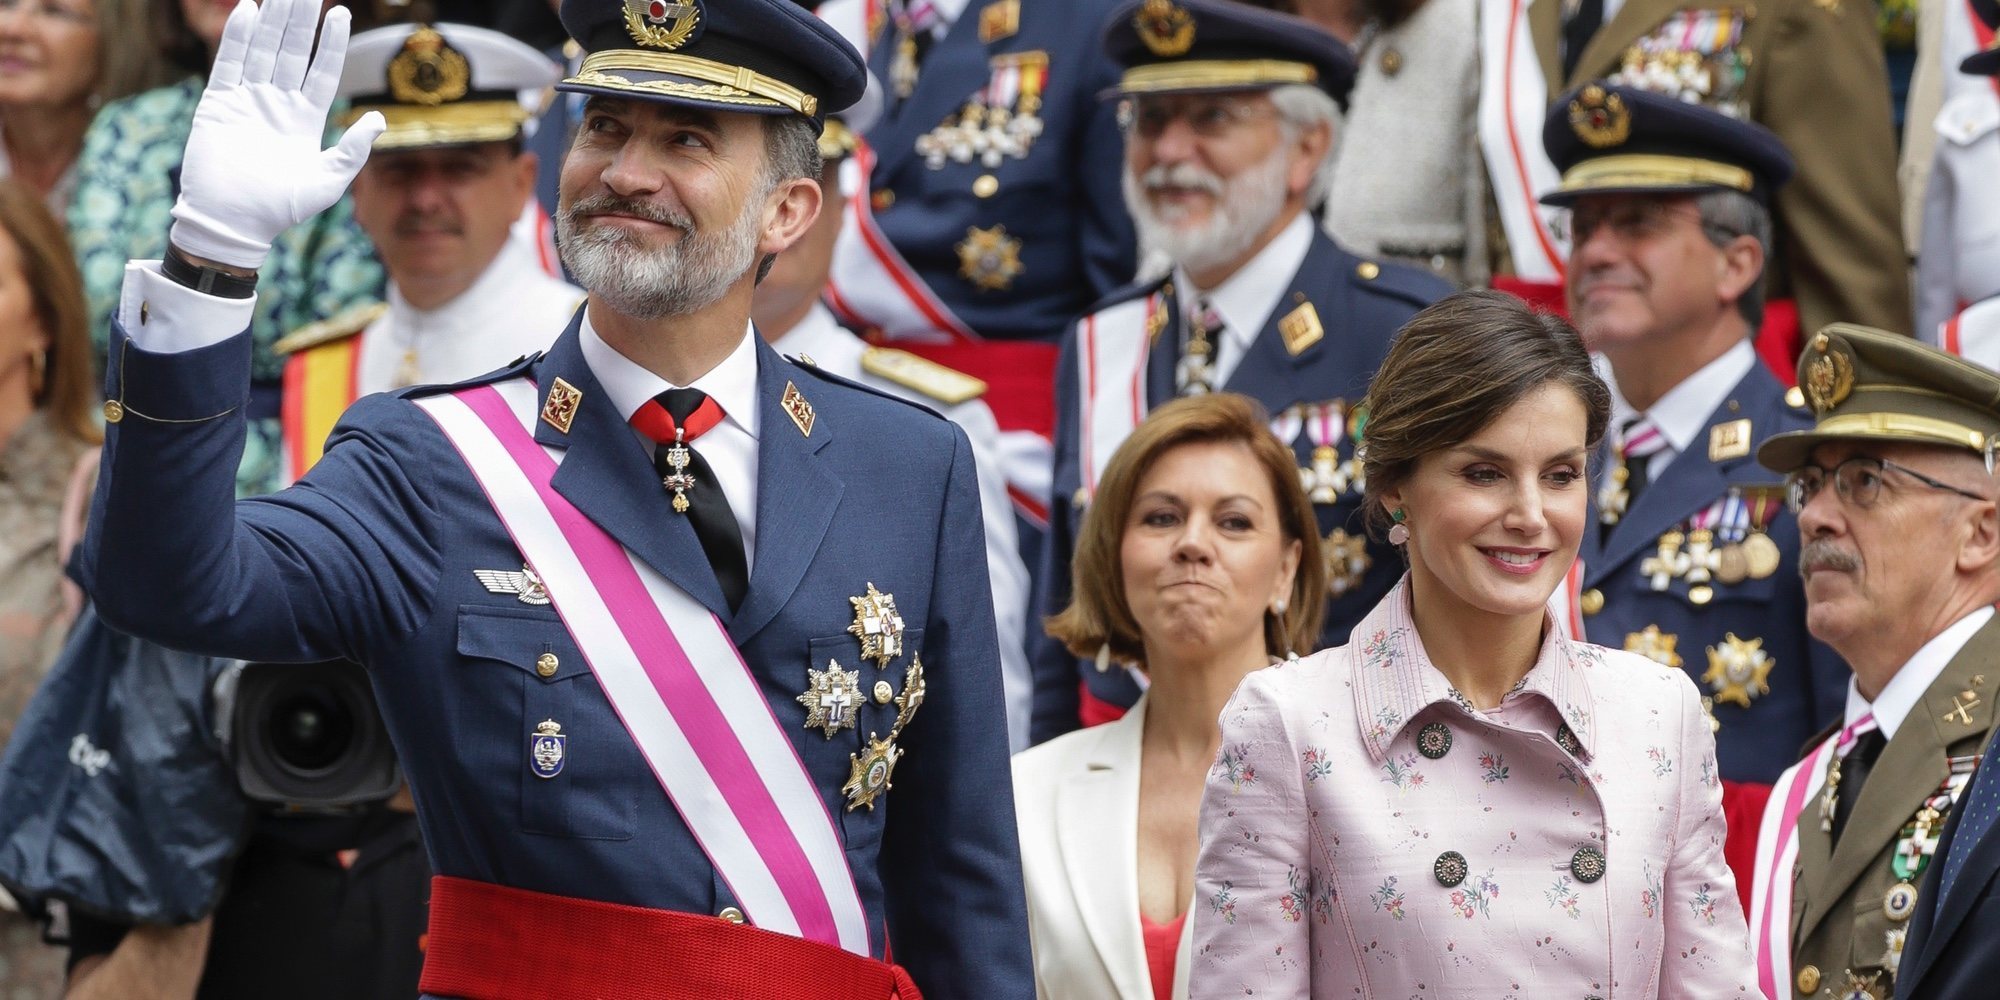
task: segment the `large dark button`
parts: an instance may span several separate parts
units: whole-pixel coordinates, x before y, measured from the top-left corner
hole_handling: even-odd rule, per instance
[[[1468,873],[1468,864],[1463,855],[1455,851],[1448,851],[1439,855],[1434,864],[1434,876],[1439,884],[1447,888],[1456,887],[1464,881]]]
[[[1581,751],[1581,746],[1574,733],[1567,723],[1561,723],[1558,728],[1556,735],[1556,741],[1563,750],[1573,756],[1579,755]]]
[[[1589,884],[1600,880],[1606,872],[1606,862],[1603,854],[1594,847],[1586,846],[1578,849],[1574,854],[1570,862],[1570,872],[1582,883]]]
[[[1424,757],[1435,760],[1445,757],[1452,747],[1453,736],[1449,728],[1443,723],[1435,722],[1422,727],[1417,738],[1417,748]]]

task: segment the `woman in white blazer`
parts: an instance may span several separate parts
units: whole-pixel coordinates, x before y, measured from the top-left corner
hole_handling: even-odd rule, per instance
[[[1246,396],[1214,394],[1175,401],[1154,411],[1119,448],[1107,466],[1078,538],[1072,605],[1049,622],[1049,631],[1079,655],[1128,664],[1150,682],[1148,693],[1120,721],[1063,736],[1015,757],[1014,785],[1038,993],[1048,1000],[1172,1000],[1187,997],[1189,936],[1185,918],[1193,899],[1199,811],[1206,773],[1219,748],[1218,714],[1242,678],[1317,637],[1326,577],[1311,506],[1302,489],[1293,456],[1268,430],[1268,418]]]

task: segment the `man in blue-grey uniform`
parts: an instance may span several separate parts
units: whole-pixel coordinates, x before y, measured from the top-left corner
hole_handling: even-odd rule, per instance
[[[1031,538],[1046,518],[1056,344],[1067,324],[1094,302],[1133,279],[1136,257],[1132,225],[1119,198],[1117,162],[1122,145],[1112,108],[1098,98],[1117,76],[1096,45],[1114,0],[842,0],[827,5],[828,18],[862,20],[839,9],[864,5],[876,15],[862,26],[870,68],[885,85],[882,115],[864,134],[866,145],[849,170],[864,177],[837,249],[828,298],[845,323],[870,337],[980,378],[992,388],[988,399],[1001,426],[1010,491]]]
[[[1840,718],[1850,674],[1844,662],[1807,632],[1798,566],[1798,532],[1777,476],[1757,464],[1752,449],[1763,439],[1811,425],[1751,346],[1762,317],[1761,284],[1769,247],[1771,198],[1792,173],[1792,157],[1772,132],[1699,105],[1623,86],[1587,84],[1556,102],[1545,122],[1542,141],[1563,179],[1543,202],[1567,208],[1573,248],[1565,283],[1570,314],[1588,345],[1607,360],[1615,386],[1612,430],[1598,464],[1591,519],[1581,547],[1580,621],[1590,641],[1637,652],[1688,672],[1702,690],[1715,732],[1729,831],[1726,851],[1747,900],[1758,825],[1771,784],[1822,727]]]
[[[759,271],[810,227],[820,206],[820,120],[863,92],[864,66],[850,45],[791,0],[567,0],[563,21],[590,54],[561,88],[589,95],[566,165],[558,221],[567,263],[591,297],[548,351],[472,382],[368,397],[355,405],[310,473],[286,492],[234,505],[229,480],[240,443],[255,269],[277,232],[335,199],[383,125],[364,115],[331,151],[318,145],[346,46],[348,14],[335,7],[313,57],[317,1],[269,0],[233,12],[190,138],[168,259],[130,264],[107,373],[109,431],[91,528],[75,565],[108,622],[156,641],[214,654],[278,661],[346,658],[365,664],[409,780],[434,869],[423,991],[444,998],[544,995],[1026,998],[1031,982],[976,474],[965,435],[930,412],[782,359],[760,342],[748,318]]]
[[[1106,52],[1124,70],[1116,92],[1125,131],[1124,196],[1145,244],[1172,260],[1167,272],[1115,294],[1079,320],[1065,339],[1057,386],[1056,505],[1037,585],[1039,612],[1053,615],[1069,602],[1073,543],[1100,471],[1145,410],[1182,395],[1225,390],[1254,397],[1271,413],[1273,431],[1296,450],[1302,478],[1318,513],[1330,573],[1325,644],[1337,644],[1402,573],[1400,557],[1366,535],[1359,514],[1363,485],[1356,449],[1365,427],[1364,393],[1395,332],[1413,313],[1452,290],[1430,274],[1349,254],[1320,232],[1309,212],[1325,199],[1330,146],[1355,70],[1350,50],[1331,35],[1298,18],[1220,0],[1143,0],[1118,9],[1104,38]],[[1105,659],[1083,664],[1045,636],[1036,646],[1036,740],[1114,717],[1138,698],[1137,682]]]

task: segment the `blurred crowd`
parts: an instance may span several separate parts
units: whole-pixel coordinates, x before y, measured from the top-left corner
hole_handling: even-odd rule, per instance
[[[1223,905],[1193,881],[1201,792],[1219,744],[1214,722],[1242,677],[1272,660],[1342,644],[1403,576],[1390,508],[1363,502],[1372,472],[1370,385],[1398,329],[1453,292],[1491,288],[1573,321],[1609,385],[1580,564],[1555,597],[1566,630],[1688,672],[1718,748],[1728,861],[1748,909],[1758,826],[1786,770],[1826,727],[1853,719],[1850,665],[1805,620],[1798,527],[1779,474],[1747,460],[1758,441],[1812,424],[1799,367],[1823,327],[1854,323],[2000,366],[2000,79],[1990,68],[2000,10],[1991,0],[1254,0],[1258,15],[1212,14],[1224,0],[830,0],[812,5],[861,49],[874,75],[866,100],[826,127],[822,223],[772,267],[757,294],[757,328],[778,350],[939,410],[964,427],[976,451],[1011,739],[1038,971],[1049,996],[1187,995],[1190,908]],[[386,110],[391,128],[346,198],[283,235],[259,271],[239,496],[269,494],[306,473],[346,404],[367,393],[471,377],[548,347],[595,279],[563,269],[556,179],[586,108],[553,84],[591,69],[557,17],[561,0],[357,0],[343,104]],[[87,522],[105,421],[119,420],[118,359],[106,357],[129,262],[166,256],[185,146],[231,0],[0,0],[0,747],[5,747],[87,603],[63,569]],[[1254,585],[1243,656],[1223,671],[1115,581],[1173,561],[1171,540],[1145,550],[1143,497],[1265,479],[1283,530],[1243,563]],[[1046,865],[1087,800],[1062,797],[1070,767],[1138,768],[1149,770],[1121,849],[1098,856],[1139,901],[1140,934],[1092,980],[1053,941],[1084,949],[1095,917],[1050,910]],[[121,921],[78,916],[62,931],[0,905],[0,1000],[83,995],[71,972],[128,948]],[[360,828],[287,842],[326,876],[330,925],[361,852],[414,850],[406,794]],[[210,946],[149,938],[162,995],[193,995]],[[1087,746],[1048,742],[1151,703],[1154,721]],[[417,941],[395,941],[385,975],[409,978],[370,995],[414,995]],[[422,893],[412,889],[370,927],[421,931]],[[252,850],[229,891],[246,895],[280,863]],[[1209,411],[1148,409],[1208,393],[1235,393]],[[1290,39],[1259,14],[1295,15],[1321,31]],[[242,902],[230,933],[247,936],[269,913]],[[1227,78],[1262,59],[1301,75]],[[212,969],[199,996],[233,996],[221,979]],[[1200,62],[1223,78],[1167,74]],[[1622,281],[1641,304],[1603,300]]]

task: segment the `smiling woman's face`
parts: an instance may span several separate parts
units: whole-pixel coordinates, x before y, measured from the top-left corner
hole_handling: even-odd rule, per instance
[[[1173,659],[1199,658],[1228,659],[1245,654],[1246,646],[1262,652],[1265,610],[1289,593],[1302,546],[1284,537],[1277,500],[1265,472],[1248,447],[1240,443],[1201,442],[1180,445],[1162,453],[1140,480],[1121,539],[1120,560],[1125,599],[1139,628],[1149,665],[1171,650]]]

